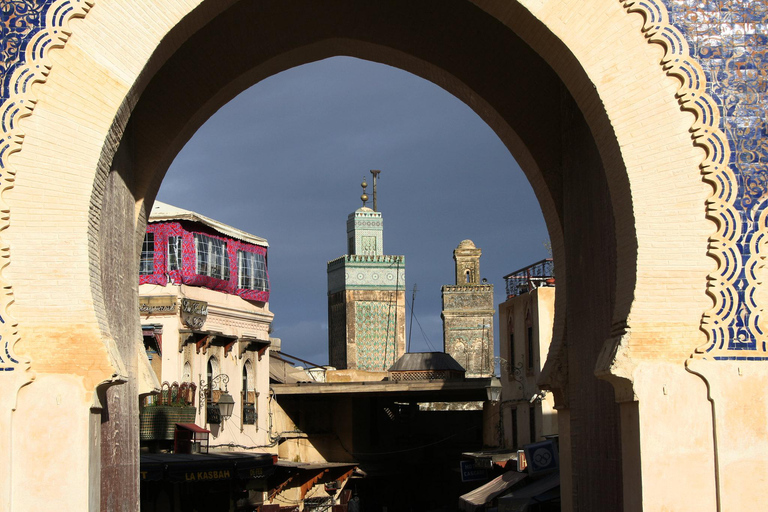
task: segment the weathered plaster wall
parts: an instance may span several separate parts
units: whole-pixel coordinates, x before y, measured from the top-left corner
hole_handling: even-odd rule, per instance
[[[479,277],[475,276],[476,284],[443,285],[442,290],[443,347],[445,351],[464,367],[467,377],[489,377],[493,375],[494,332],[493,327],[493,317],[495,313],[493,301],[493,285],[479,284]]]
[[[158,380],[170,382],[182,382],[185,363],[190,364],[190,376],[187,381],[195,383],[198,395],[195,402],[197,409],[195,422],[204,428],[209,428],[212,433],[208,443],[211,450],[267,450],[269,442],[269,348],[259,357],[255,350],[245,351],[240,357],[240,348],[236,345],[226,354],[222,343],[216,343],[198,351],[193,341],[182,344],[189,333],[181,333],[179,329],[189,329],[181,320],[177,310],[171,314],[141,315],[142,323],[162,324],[163,330],[162,376]],[[238,296],[203,288],[184,285],[172,285],[164,286],[144,284],[139,286],[140,296],[173,296],[178,302],[183,297],[206,302],[208,306],[208,315],[202,330],[222,333],[226,336],[247,337],[265,340],[269,338],[268,331],[274,316],[269,309],[268,303],[249,302]],[[233,416],[219,425],[207,425],[205,411],[200,397],[201,385],[207,378],[207,364],[211,357],[215,357],[218,367],[217,374],[224,374],[229,378],[227,389],[235,401]],[[242,424],[242,381],[243,367],[250,360],[255,390],[259,395],[256,399],[258,422],[253,425]],[[218,382],[215,389],[224,389],[223,383]]]
[[[114,160],[106,180],[102,209],[113,213],[98,216],[100,223],[99,253],[100,287],[108,322],[105,336],[112,339],[124,367],[122,383],[99,390],[100,405],[100,435],[101,447],[101,479],[100,488],[101,510],[132,511],[138,508],[139,484],[137,474],[139,468],[138,401],[138,385],[137,381],[139,357],[147,358],[143,350],[139,320],[134,305],[138,303],[138,283],[135,279],[139,248],[135,237],[125,235],[136,232],[135,202],[130,137],[124,137],[124,143]]]

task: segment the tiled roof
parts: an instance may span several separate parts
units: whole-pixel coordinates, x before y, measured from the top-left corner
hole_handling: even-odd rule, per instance
[[[406,353],[399,359],[395,363],[388,371],[414,371],[437,370],[447,370],[464,372],[465,370],[457,361],[448,354],[443,352],[425,352],[421,353]]]

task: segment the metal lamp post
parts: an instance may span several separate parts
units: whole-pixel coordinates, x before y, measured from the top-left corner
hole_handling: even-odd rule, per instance
[[[491,380],[490,384],[486,388],[487,397],[488,401],[493,402],[498,402],[501,396],[502,386],[500,380],[494,376]]]
[[[233,398],[228,392],[227,386],[229,381],[228,375],[224,374],[220,374],[207,381],[200,379],[200,401],[201,407],[204,403],[207,412],[210,404],[209,394],[214,383],[222,383],[224,386],[224,390],[221,394],[217,403],[219,415],[222,421],[231,417],[234,409],[235,402]],[[207,421],[207,423],[218,423],[218,421]]]
[[[225,390],[219,398],[218,405],[222,419],[226,420],[231,417],[234,408],[235,402],[232,396]]]

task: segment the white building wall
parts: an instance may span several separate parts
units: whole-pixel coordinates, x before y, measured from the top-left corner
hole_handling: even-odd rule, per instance
[[[183,298],[208,302],[208,316],[200,331],[213,331],[229,337],[269,340],[269,327],[273,318],[267,303],[261,304],[247,301],[237,296],[203,288],[180,285],[145,285],[139,287],[139,297],[169,296],[175,298],[177,305],[176,311],[157,314],[141,314],[142,325],[154,324],[162,325],[162,370],[157,380],[170,383],[183,381],[185,362],[190,364],[190,381],[197,386],[195,401],[196,411],[196,424],[211,431],[209,442],[211,450],[235,451],[252,450],[265,451],[269,444],[269,412],[267,403],[269,395],[269,348],[264,349],[260,358],[257,351],[250,348],[242,353],[239,341],[228,351],[217,341],[198,350],[194,341],[184,342],[191,329],[182,322],[178,306]],[[207,366],[212,357],[218,369],[214,373],[229,376],[226,389],[235,401],[232,416],[218,424],[206,424],[205,401],[202,389],[207,380]],[[249,360],[254,373],[253,380],[256,397],[257,422],[253,425],[243,423],[242,413],[243,369]],[[224,390],[223,381],[214,384],[213,389]]]
[[[554,398],[550,392],[531,403],[531,398],[541,393],[541,389],[536,384],[551,343],[554,314],[555,287],[542,287],[511,298],[499,305],[499,325],[500,355],[503,360],[501,367],[502,397],[502,417],[504,433],[504,445],[508,448],[518,448],[525,444],[539,440],[544,436],[558,433],[557,413],[554,408]],[[531,354],[532,362],[529,366],[529,345],[533,350]],[[514,334],[514,351],[511,346],[511,334]],[[531,336],[531,344],[528,343],[529,327]],[[531,412],[535,414],[531,422]],[[531,424],[535,431],[531,433]]]

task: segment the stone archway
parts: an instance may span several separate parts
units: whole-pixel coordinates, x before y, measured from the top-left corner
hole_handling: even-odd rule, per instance
[[[400,67],[444,87],[475,110],[510,148],[534,187],[550,231],[559,276],[555,344],[547,364],[547,385],[556,391],[567,438],[564,444],[564,508],[571,510],[652,510],[659,504],[710,508],[724,493],[716,479],[717,448],[705,382],[685,369],[685,360],[708,340],[699,327],[715,296],[716,308],[705,317],[704,328],[712,344],[738,307],[726,301],[735,279],[718,279],[734,247],[728,216],[734,201],[728,193],[728,153],[700,79],[701,69],[687,59],[685,45],[666,21],[665,10],[592,0],[577,2],[402,2],[277,2],[195,1],[60,0],[52,6],[37,51],[31,44],[27,67],[16,73],[16,110],[7,110],[2,161],[10,222],[2,237],[13,252],[3,276],[12,293],[3,299],[7,319],[2,337],[30,360],[37,379],[25,388],[24,364],[14,357],[9,392],[2,396],[5,432],[0,449],[12,456],[0,472],[0,492],[8,488],[13,510],[34,510],[50,493],[37,479],[34,461],[48,456],[50,470],[74,509],[112,508],[118,501],[136,509],[136,487],[125,484],[136,472],[135,381],[136,284],[122,279],[135,274],[138,235],[143,232],[146,211],[173,156],[208,116],[246,86],[289,67],[334,55],[350,55]],[[47,412],[72,427],[72,444],[55,453],[33,441],[53,434],[52,425],[34,420]],[[702,182],[701,165],[716,194]],[[23,145],[11,137],[24,131]],[[659,428],[662,418],[674,428]]]

